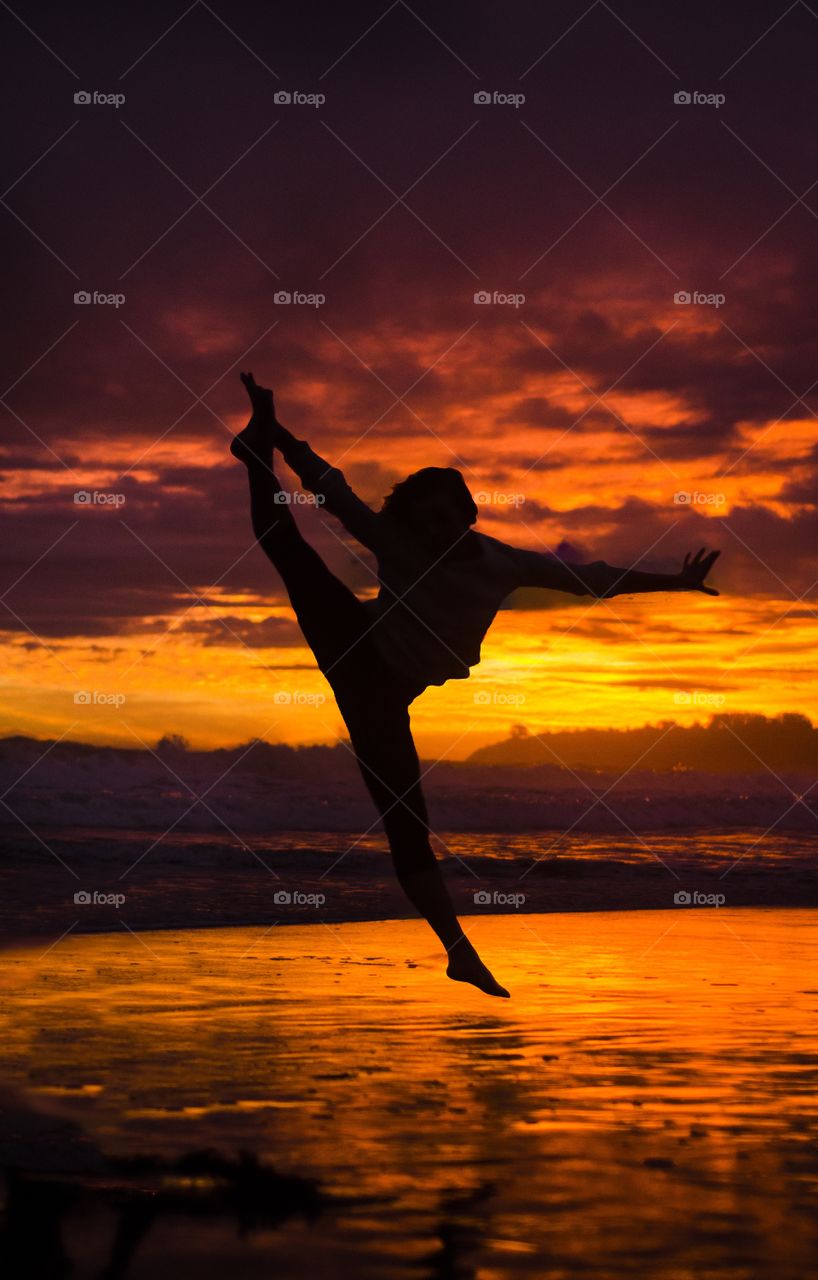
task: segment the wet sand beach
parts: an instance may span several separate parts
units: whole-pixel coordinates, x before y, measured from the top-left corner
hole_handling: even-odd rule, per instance
[[[281,1173],[313,1179],[320,1185],[320,1205],[284,1207],[274,1224],[209,1200],[213,1180],[199,1179],[200,1214],[186,1203],[151,1217],[119,1275],[156,1280],[190,1275],[402,1277],[631,1276],[784,1280],[812,1273],[818,1253],[816,916],[811,910],[723,909],[471,917],[465,927],[514,998],[499,1003],[445,979],[428,931],[416,921],[209,930],[69,936],[46,951],[41,942],[5,952],[1,1076],[23,1111],[13,1122],[4,1106],[3,1162],[42,1171],[90,1171],[91,1187],[61,1209],[60,1239],[79,1276],[99,1276],[127,1196],[110,1171],[110,1156],[176,1158],[205,1147],[233,1159],[243,1150]],[[155,1183],[131,1173],[126,1188],[136,1198]]]

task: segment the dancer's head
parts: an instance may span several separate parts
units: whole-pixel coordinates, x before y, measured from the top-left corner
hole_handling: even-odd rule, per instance
[[[458,542],[478,518],[478,509],[460,471],[453,468],[425,467],[396,484],[383,503],[382,511],[388,518],[404,527],[415,537],[441,555]]]

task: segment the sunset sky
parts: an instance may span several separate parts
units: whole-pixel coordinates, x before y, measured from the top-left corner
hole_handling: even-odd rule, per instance
[[[479,529],[517,545],[669,572],[701,544],[723,551],[712,580],[721,597],[662,595],[597,602],[538,592],[499,614],[473,678],[428,691],[412,710],[420,751],[460,758],[521,722],[536,729],[705,719],[715,710],[818,715],[817,632],[818,190],[814,138],[818,18],[804,3],[739,7],[692,4],[395,4],[270,6],[38,6],[36,14],[0,10],[0,30],[11,55],[2,91],[9,120],[3,188],[5,333],[2,348],[2,594],[6,652],[0,699],[0,732],[134,745],[178,732],[200,747],[248,741],[329,742],[342,732],[340,717],[296,627],[277,577],[251,538],[244,473],[226,450],[247,416],[239,368],[274,386],[281,421],[342,469],[364,498],[377,506],[395,481],[420,465],[458,466],[481,503]],[[296,517],[333,568],[363,595],[375,589],[371,559],[329,516],[304,505]],[[77,291],[124,296],[122,303],[75,304]],[[77,92],[124,95],[123,103],[73,102]],[[324,296],[322,305],[276,302],[278,293]],[[322,104],[274,101],[279,92],[325,96]],[[474,102],[476,94],[524,95],[524,101]],[[723,95],[725,101],[674,102],[677,94]]]

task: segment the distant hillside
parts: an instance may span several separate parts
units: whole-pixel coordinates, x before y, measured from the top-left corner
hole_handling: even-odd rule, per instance
[[[692,769],[706,773],[751,773],[788,770],[809,772],[818,768],[818,730],[805,715],[789,713],[771,719],[762,715],[715,714],[706,725],[683,726],[671,721],[629,730],[591,729],[532,734],[524,725],[515,726],[508,740],[476,750],[468,759],[469,764],[521,766],[565,765],[571,768],[589,768],[620,773],[639,764],[640,768],[661,772]]]

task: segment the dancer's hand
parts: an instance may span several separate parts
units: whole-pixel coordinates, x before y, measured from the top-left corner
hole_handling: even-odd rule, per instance
[[[716,550],[705,555],[705,548],[701,548],[691,560],[691,552],[685,556],[682,570],[679,576],[682,590],[697,590],[712,596],[718,596],[719,592],[715,589],[704,585],[704,580],[721,552]]]
[[[253,411],[253,416],[262,423],[271,424],[277,421],[276,417],[273,393],[271,389],[258,386],[251,372],[241,372],[240,377],[250,399]]]

